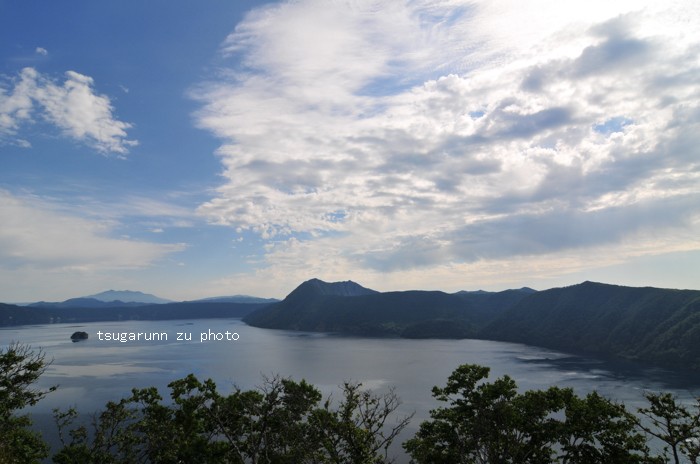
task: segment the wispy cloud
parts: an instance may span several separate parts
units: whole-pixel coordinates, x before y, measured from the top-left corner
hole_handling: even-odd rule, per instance
[[[700,11],[688,1],[661,5],[656,2],[503,2],[290,2],[260,8],[250,13],[223,44],[222,53],[238,63],[192,92],[203,106],[196,116],[199,126],[213,132],[225,142],[219,149],[226,181],[199,211],[213,222],[256,231],[270,242],[267,262],[284,267],[292,261],[296,270],[308,269],[323,256],[325,266],[338,265],[358,273],[406,272],[443,266],[462,267],[538,255],[547,259],[620,245],[621,252],[663,253],[675,247],[695,249],[694,233],[700,232],[700,91],[699,33],[681,24],[700,20]]]
[[[0,214],[3,218],[3,226],[0,230],[0,268],[7,270],[18,270],[26,268],[36,268],[45,271],[59,270],[64,271],[99,271],[143,268],[151,265],[170,254],[185,249],[183,244],[163,244],[113,237],[111,233],[111,223],[60,212],[60,207],[39,198],[18,196],[0,189]]]
[[[24,68],[17,77],[9,81],[9,86],[0,86],[0,143],[4,139],[14,143],[27,142],[20,138],[22,125],[31,123],[36,115],[58,128],[66,136],[89,145],[101,153],[115,153],[123,156],[138,142],[127,139],[127,131],[132,125],[114,118],[111,100],[106,96],[95,93],[92,78],[73,71],[68,71],[62,84],[32,68]]]

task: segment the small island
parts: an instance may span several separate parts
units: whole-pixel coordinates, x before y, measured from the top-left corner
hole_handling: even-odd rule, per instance
[[[77,341],[87,340],[89,336],[87,332],[81,331],[76,331],[70,337],[73,342],[79,342]]]

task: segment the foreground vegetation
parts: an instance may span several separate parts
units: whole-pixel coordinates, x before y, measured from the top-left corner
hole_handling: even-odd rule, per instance
[[[62,446],[52,457],[54,463],[380,463],[391,462],[389,447],[409,422],[411,417],[394,417],[400,401],[392,389],[381,395],[362,389],[360,384],[344,383],[339,400],[323,399],[317,388],[303,381],[280,378],[265,379],[259,388],[246,391],[236,389],[231,394],[221,394],[212,380],[201,381],[192,375],[170,383],[170,399],[165,401],[155,388],[133,389],[130,397],[108,404],[88,421],[73,409],[54,412]],[[581,398],[568,388],[551,387],[546,390],[518,391],[515,381],[507,376],[488,382],[489,368],[476,365],[461,365],[450,375],[444,387],[433,387],[433,397],[443,405],[431,411],[431,418],[423,422],[414,436],[402,445],[415,463],[627,463],[700,462],[700,400],[686,406],[667,393],[646,393],[648,405],[633,415],[623,406],[593,392]],[[30,429],[31,421],[21,410],[34,404],[50,392],[36,389],[34,384],[47,367],[44,355],[18,343],[0,351],[0,464],[40,462],[50,451],[39,435]],[[652,453],[648,446],[652,436],[663,444],[663,449]]]

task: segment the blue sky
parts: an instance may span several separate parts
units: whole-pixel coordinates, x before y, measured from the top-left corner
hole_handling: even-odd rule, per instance
[[[305,279],[352,280],[379,290],[547,288],[591,280],[628,285],[700,288],[700,13],[696,2],[610,1],[308,1],[280,2],[226,1],[72,2],[70,8],[54,1],[0,2],[0,301],[60,300],[112,288],[140,290],[177,300],[238,293],[280,298]]]

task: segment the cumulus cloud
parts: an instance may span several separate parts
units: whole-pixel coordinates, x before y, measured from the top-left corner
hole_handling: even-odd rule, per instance
[[[136,141],[127,139],[127,130],[132,126],[115,118],[110,99],[104,95],[96,94],[93,88],[94,79],[73,71],[66,72],[63,85],[31,68],[24,68],[18,76],[10,82],[10,88],[0,87],[0,141],[6,139],[18,141],[17,135],[22,125],[33,121],[35,115],[59,128],[65,136],[87,144],[102,153],[115,153],[121,155],[128,153],[129,148],[136,145]]]
[[[57,206],[36,198],[17,196],[9,192],[0,190],[0,214],[3,218],[3,226],[0,230],[0,268],[7,270],[19,270],[27,268],[36,268],[45,271],[58,270],[67,271],[76,270],[92,272],[106,270],[133,269],[150,266],[167,255],[185,249],[183,244],[162,244],[110,237],[111,224],[61,212]]]
[[[690,2],[605,2],[501,1],[496,2],[427,1],[289,2],[259,8],[250,13],[225,41],[221,50],[233,63],[216,79],[201,84],[192,95],[202,103],[196,122],[224,140],[219,150],[225,183],[199,211],[213,222],[256,231],[270,242],[267,262],[284,267],[292,250],[310,250],[296,260],[297,269],[309,268],[321,256],[357,272],[409,272],[420,269],[506,261],[515,257],[552,256],[616,246],[631,253],[664,253],[675,238],[683,249],[694,249],[700,211],[699,90],[700,63],[697,59],[700,34],[679,23],[700,21],[700,10]]]

